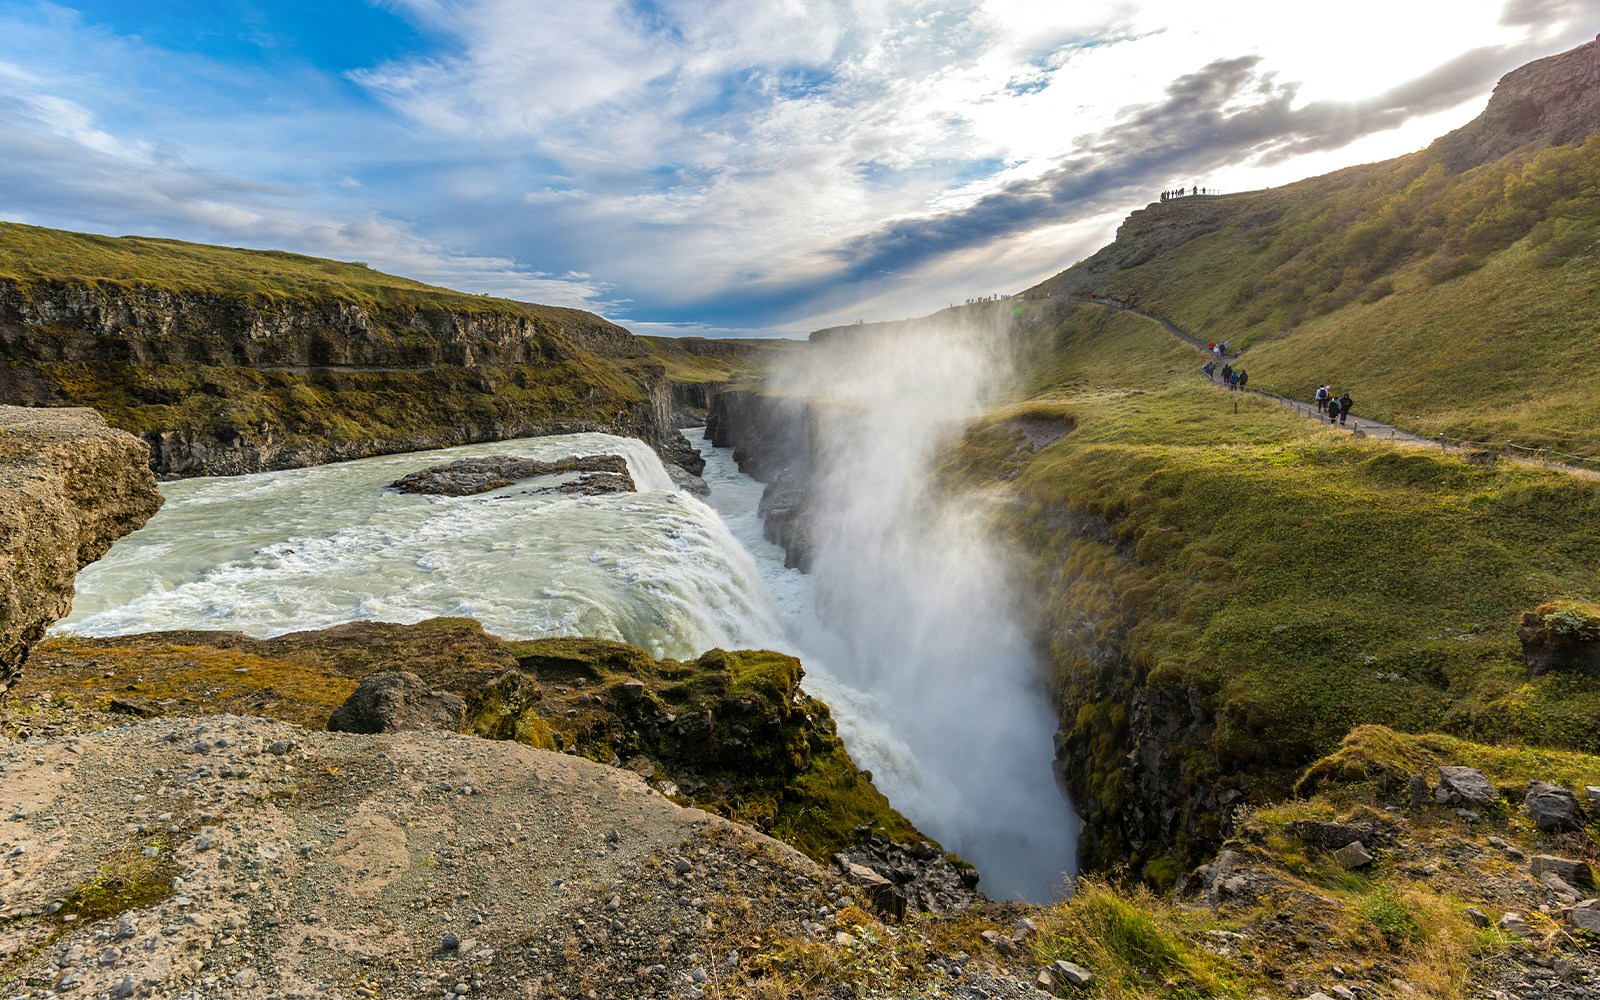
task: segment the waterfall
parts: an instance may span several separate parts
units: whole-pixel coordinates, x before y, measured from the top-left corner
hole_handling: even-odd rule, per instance
[[[1004,321],[980,322],[963,313],[912,323],[854,330],[812,345],[775,378],[779,392],[809,398],[812,565],[820,634],[809,644],[843,685],[873,694],[878,707],[877,725],[894,733],[919,764],[919,784],[887,773],[879,783],[904,814],[977,866],[990,896],[1046,900],[1062,892],[1074,862],[1078,822],[1052,769],[1056,721],[1047,675],[1034,650],[1028,624],[1018,619],[1017,579],[1002,547],[991,536],[972,497],[939,488],[934,469],[956,444],[968,420],[992,401],[1009,373]]]

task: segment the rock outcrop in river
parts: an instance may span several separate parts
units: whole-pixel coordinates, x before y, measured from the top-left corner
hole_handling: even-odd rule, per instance
[[[576,478],[545,488],[540,492],[582,493],[590,495],[615,492],[634,492],[636,487],[623,457],[616,455],[568,456],[551,462],[513,456],[494,456],[461,460],[407,474],[394,482],[391,486],[400,492],[451,496],[466,496],[487,492],[538,477],[575,473]]]
[[[110,428],[92,411],[84,409],[34,409],[0,406],[0,695],[14,682],[32,645],[41,638],[46,627],[69,611],[76,571],[102,555],[117,538],[143,525],[161,504],[145,446],[132,436]]]

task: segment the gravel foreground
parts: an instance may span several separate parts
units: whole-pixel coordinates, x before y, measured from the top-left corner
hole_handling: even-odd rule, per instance
[[[319,732],[257,718],[218,716],[143,721],[89,734],[0,745],[0,997],[697,997],[721,995],[758,949],[762,934],[824,939],[825,946],[861,950],[828,921],[853,902],[844,883],[791,848],[747,828],[670,802],[629,771],[510,743],[435,732],[364,736]],[[959,957],[938,964],[948,985],[930,983],[918,996],[1038,997],[1032,985],[963,968]],[[816,984],[815,996],[879,995],[860,981]]]

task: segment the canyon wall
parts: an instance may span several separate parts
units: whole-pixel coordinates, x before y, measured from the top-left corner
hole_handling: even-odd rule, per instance
[[[15,681],[32,645],[42,637],[46,627],[69,612],[77,570],[101,556],[117,538],[142,526],[163,502],[148,463],[148,450],[138,439],[110,428],[89,409],[28,409],[0,405],[0,695]]]
[[[362,303],[335,297],[171,290],[116,282],[0,280],[0,402],[39,406],[87,405],[148,443],[155,471],[171,475],[231,474],[536,434],[597,431],[640,437],[670,460],[698,473],[698,458],[672,427],[672,395],[662,367],[630,332],[589,313],[485,299],[481,309],[463,305],[460,295],[446,305]]]

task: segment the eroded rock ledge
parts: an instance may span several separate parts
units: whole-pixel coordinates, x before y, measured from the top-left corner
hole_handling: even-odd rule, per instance
[[[70,611],[74,577],[79,569],[102,555],[117,538],[142,526],[162,503],[143,442],[126,433],[112,430],[92,409],[34,409],[0,405],[0,695],[15,681],[31,645],[42,637],[46,627]]]

